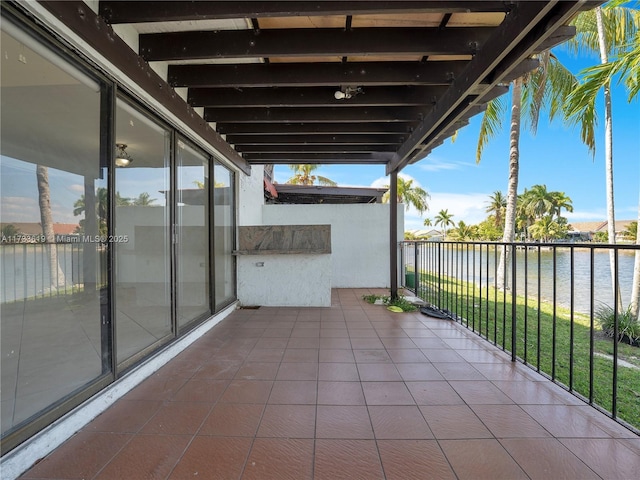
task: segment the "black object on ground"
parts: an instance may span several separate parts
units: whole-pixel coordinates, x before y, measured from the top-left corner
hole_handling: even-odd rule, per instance
[[[431,305],[430,305],[420,307],[420,312],[424,314],[435,318],[446,319],[451,319],[450,313],[446,311],[442,311],[439,309]]]

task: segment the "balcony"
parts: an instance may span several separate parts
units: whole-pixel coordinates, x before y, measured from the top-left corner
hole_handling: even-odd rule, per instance
[[[457,322],[416,313],[391,313],[382,306],[367,304],[361,296],[387,292],[364,289],[333,289],[331,307],[238,309],[19,478],[28,479],[56,478],[117,479],[163,478],[280,479],[313,479],[508,478],[590,478],[635,479],[640,461],[640,437],[520,362]]]

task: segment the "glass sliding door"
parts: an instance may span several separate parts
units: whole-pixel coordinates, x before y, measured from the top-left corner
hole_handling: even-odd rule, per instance
[[[176,307],[178,327],[182,327],[197,319],[210,315],[210,257],[209,226],[210,208],[209,193],[210,189],[209,172],[209,157],[179,139],[176,151],[177,174],[176,207],[176,244],[177,286]]]
[[[154,122],[121,99],[118,99],[116,111],[115,192],[115,225],[114,246],[116,253],[115,277],[116,281],[116,341],[117,360],[121,370],[170,339],[173,333],[172,318],[170,238],[170,216],[171,194],[169,162],[171,131]]]
[[[235,258],[232,253],[235,248],[235,174],[216,160],[214,167],[214,252],[215,306],[216,312],[236,299],[235,276]]]
[[[14,27],[3,18],[1,35],[2,55],[0,61],[1,80],[0,207],[0,295],[1,363],[1,420],[3,453],[25,438],[20,429],[49,415],[49,421],[59,415],[54,407],[79,396],[111,375],[108,287],[106,260],[108,244],[102,236],[107,226],[108,175],[101,158],[101,100],[104,86]]]

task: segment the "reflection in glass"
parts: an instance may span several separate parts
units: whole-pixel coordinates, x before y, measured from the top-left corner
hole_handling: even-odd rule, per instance
[[[177,150],[177,205],[176,209],[177,239],[177,311],[178,325],[182,326],[197,318],[210,313],[209,260],[209,196],[209,181],[208,158],[191,147],[180,141]]]
[[[108,318],[106,259],[107,246],[99,236],[106,224],[106,205],[107,180],[106,169],[100,167],[100,86],[19,31],[14,32],[10,24],[4,22],[1,41],[3,52],[1,62],[0,227],[0,283],[2,436],[10,433],[32,418],[82,389],[102,375],[110,372],[109,331],[101,328],[101,316]]]
[[[235,247],[235,233],[234,200],[235,192],[234,188],[235,180],[234,173],[216,161],[214,168],[214,179],[215,183],[214,194],[214,235],[215,305],[216,311],[233,301],[236,295],[235,286],[235,258],[232,254]]]
[[[136,361],[148,348],[157,346],[167,339],[172,332],[171,320],[169,218],[170,193],[169,170],[170,133],[153,122],[124,102],[119,99],[116,114],[116,142],[126,144],[126,151],[133,161],[126,167],[116,168],[115,183],[116,199],[114,247],[116,251],[116,346],[118,363],[123,368]]]

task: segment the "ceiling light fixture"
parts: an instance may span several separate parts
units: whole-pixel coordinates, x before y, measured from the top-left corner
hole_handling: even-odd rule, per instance
[[[115,157],[115,165],[118,167],[126,167],[132,163],[133,161],[132,157],[126,152],[127,145],[125,144],[120,143],[116,144],[116,148],[117,146]]]
[[[337,100],[345,99],[349,99],[358,94],[363,93],[362,87],[352,86],[344,86],[339,90],[335,91],[334,96]]]

